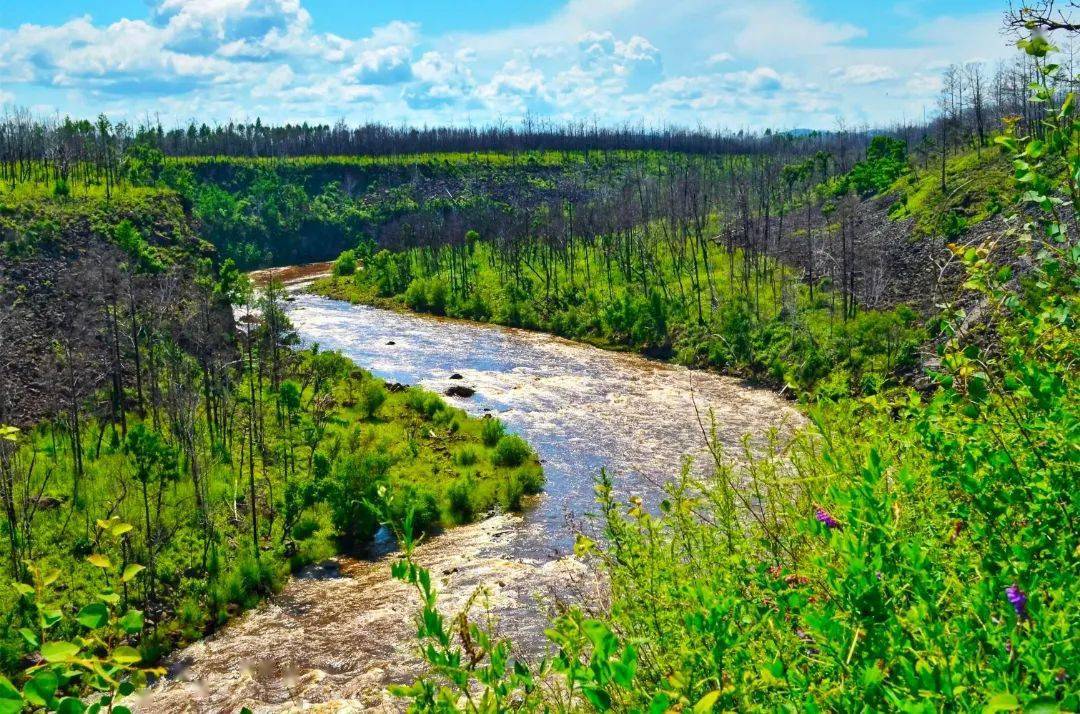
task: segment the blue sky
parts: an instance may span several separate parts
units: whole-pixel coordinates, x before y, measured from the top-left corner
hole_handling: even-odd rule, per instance
[[[168,124],[238,120],[346,122],[378,121],[419,125],[517,123],[526,115],[550,120],[743,128],[779,128],[877,124],[919,116],[932,107],[945,64],[983,62],[990,68],[1013,53],[999,29],[1005,0],[753,0],[544,0],[133,0],[0,0],[0,103],[29,107],[38,114],[109,115],[136,120],[151,115]]]

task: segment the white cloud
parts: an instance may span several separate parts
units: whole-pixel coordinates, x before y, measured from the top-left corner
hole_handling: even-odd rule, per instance
[[[102,25],[84,16],[56,26],[30,25],[0,30],[1,98],[54,105],[62,110],[90,116],[104,110],[139,116],[146,111],[171,112],[179,121],[194,115],[222,120],[263,114],[264,120],[374,120],[437,123],[468,117],[481,122],[515,119],[526,112],[559,119],[725,126],[832,126],[838,115],[855,122],[887,122],[931,104],[938,89],[940,65],[983,58],[993,61],[1009,53],[997,31],[1000,20],[996,12],[947,17],[913,25],[894,41],[854,42],[868,33],[854,24],[820,19],[805,0],[758,0],[750,5],[706,0],[568,0],[545,21],[486,32],[427,36],[420,25],[401,21],[339,34],[319,31],[303,0],[155,0],[147,16]]]
[[[841,82],[856,85],[872,84],[896,79],[898,75],[891,67],[875,64],[855,64],[842,67],[837,67],[830,70],[830,75]]]

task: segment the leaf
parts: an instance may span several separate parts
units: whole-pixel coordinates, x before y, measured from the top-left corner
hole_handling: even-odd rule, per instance
[[[27,701],[34,705],[44,707],[48,705],[54,697],[59,684],[58,676],[50,670],[41,670],[24,685],[23,694]]]
[[[120,580],[123,582],[129,582],[139,575],[145,568],[145,566],[135,563],[128,565],[124,570]]]
[[[129,634],[139,633],[142,629],[144,620],[142,611],[138,610],[129,610],[119,621],[120,626]]]
[[[119,523],[111,527],[110,532],[113,537],[117,538],[133,530],[133,525],[126,523]]]
[[[720,694],[720,690],[714,690],[704,695],[694,706],[693,709],[693,714],[705,714],[712,711],[714,705],[719,698]]]
[[[15,582],[14,587],[20,595],[28,597],[32,597],[35,593],[34,588],[24,583],[19,582]]]
[[[996,712],[1009,711],[1013,711],[1020,708],[1020,703],[1016,696],[1009,693],[1000,693],[991,697],[987,704],[983,710],[984,714],[992,714]]]
[[[72,697],[66,697],[61,700],[57,708],[57,714],[82,714],[86,711],[86,707],[79,699]]]
[[[41,656],[48,662],[63,662],[74,658],[79,652],[80,648],[76,645],[70,642],[62,641],[55,641],[53,642],[47,642],[42,645],[40,652]]]
[[[37,635],[29,629],[24,627],[18,630],[23,639],[34,649],[38,649],[40,645],[40,641]]]
[[[108,557],[101,554],[92,554],[86,558],[87,562],[96,567],[104,569],[108,569],[112,568],[112,564]]]
[[[23,699],[19,692],[6,677],[0,674],[0,714],[13,714],[21,711],[23,707]]]
[[[76,620],[85,627],[92,629],[96,629],[104,626],[108,622],[109,614],[108,609],[104,603],[92,603],[83,607],[76,616]]]
[[[20,430],[16,427],[8,425],[0,425],[0,439],[13,442],[17,441]]]
[[[142,659],[138,651],[129,646],[120,646],[111,652],[110,658],[115,662],[119,664],[125,665],[137,663]]]
[[[608,711],[611,707],[611,702],[610,695],[602,689],[591,686],[586,686],[582,688],[582,693],[597,710],[602,711]]]

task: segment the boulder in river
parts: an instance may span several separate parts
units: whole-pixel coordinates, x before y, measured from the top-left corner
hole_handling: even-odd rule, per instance
[[[463,385],[453,385],[444,392],[446,396],[468,398],[473,396],[477,392],[474,388]]]
[[[389,346],[397,345],[396,344],[396,342],[392,340],[390,340],[385,343],[385,344]]]
[[[459,373],[454,373],[448,377],[451,380],[460,380],[464,379],[462,375]]]

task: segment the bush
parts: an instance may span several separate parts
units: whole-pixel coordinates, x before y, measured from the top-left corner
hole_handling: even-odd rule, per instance
[[[484,418],[481,430],[482,440],[485,446],[490,448],[495,446],[504,435],[505,429],[501,421],[496,418]]]
[[[348,454],[338,459],[333,465],[326,494],[327,503],[331,510],[331,520],[334,527],[345,540],[355,543],[365,541],[378,530],[379,521],[373,505],[379,501],[378,485],[386,480],[392,462],[391,457],[383,453],[367,454]]]
[[[314,535],[318,530],[320,525],[317,518],[309,514],[302,515],[291,530],[292,538],[297,541],[302,541],[307,539]]]
[[[519,466],[532,456],[532,451],[529,445],[520,437],[512,434],[501,437],[496,444],[493,459],[494,465],[505,467],[515,467]]]
[[[356,252],[351,249],[342,252],[333,265],[333,273],[337,276],[345,276],[352,275],[356,272],[357,264]]]
[[[476,464],[479,458],[477,451],[471,447],[464,447],[455,454],[454,461],[458,466],[468,467]]]
[[[387,393],[383,385],[374,380],[367,380],[361,389],[360,397],[360,401],[363,413],[368,420],[373,419],[387,398]]]
[[[437,395],[416,387],[412,387],[406,393],[405,400],[406,406],[424,416],[428,419],[432,419],[447,407],[446,403]]]
[[[404,294],[404,301],[407,307],[413,310],[421,312],[427,312],[429,307],[427,291],[425,281],[418,277],[410,282]]]
[[[474,480],[470,475],[455,480],[448,488],[446,492],[447,497],[449,514],[456,523],[466,523],[472,521],[474,516],[474,508],[471,496],[476,485]]]

